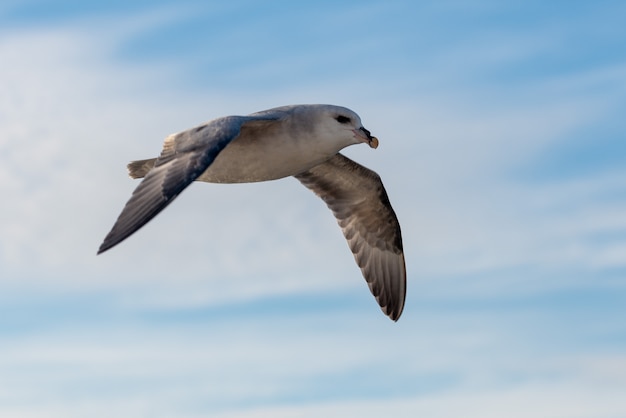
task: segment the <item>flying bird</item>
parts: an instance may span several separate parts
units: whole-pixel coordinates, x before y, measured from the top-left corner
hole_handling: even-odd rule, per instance
[[[323,200],[334,214],[367,283],[383,312],[396,322],[403,311],[406,291],[406,271],[400,227],[380,178],[376,173],[344,156],[338,152],[349,145],[364,143],[376,149],[379,140],[363,127],[360,117],[350,109],[332,105],[290,105],[258,112],[245,116],[230,116],[218,118],[191,129],[170,135],[165,139],[162,151],[158,158],[135,161],[128,164],[129,175],[133,178],[143,178],[126,204],[114,225],[99,248],[98,254],[103,253],[127,238],[152,219],[194,181],[214,183],[241,183],[265,181],[293,176]]]

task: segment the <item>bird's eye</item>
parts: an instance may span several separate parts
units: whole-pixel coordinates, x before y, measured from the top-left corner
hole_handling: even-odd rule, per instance
[[[336,118],[336,119],[338,122],[343,124],[348,123],[350,122],[350,118],[342,115],[338,115]]]

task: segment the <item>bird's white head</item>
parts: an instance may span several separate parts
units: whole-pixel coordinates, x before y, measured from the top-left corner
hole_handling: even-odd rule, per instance
[[[371,135],[370,131],[363,127],[360,117],[353,111],[347,108],[333,105],[312,105],[318,119],[316,125],[319,134],[339,144],[343,147],[364,142],[373,148],[377,148],[379,142],[377,138]]]

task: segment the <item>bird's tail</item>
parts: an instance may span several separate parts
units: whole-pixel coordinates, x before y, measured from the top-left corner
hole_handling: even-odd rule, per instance
[[[128,172],[130,177],[134,179],[141,178],[145,177],[145,176],[153,167],[157,159],[153,158],[151,159],[139,160],[130,162],[127,166]]]

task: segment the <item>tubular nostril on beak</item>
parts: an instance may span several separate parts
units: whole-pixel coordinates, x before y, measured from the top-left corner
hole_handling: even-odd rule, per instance
[[[371,133],[370,131],[363,127],[358,128],[365,133],[368,139],[371,139],[372,138]]]
[[[359,127],[359,131],[365,134],[365,138],[367,139],[367,144],[372,148],[377,148],[379,144],[379,142],[377,138],[371,135],[371,132],[363,127]]]

